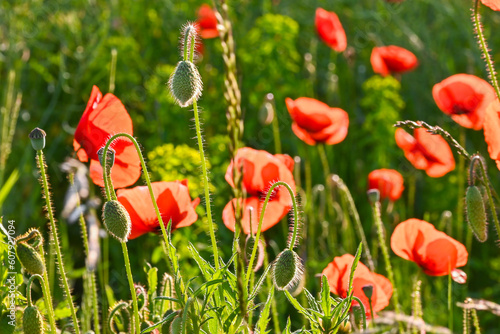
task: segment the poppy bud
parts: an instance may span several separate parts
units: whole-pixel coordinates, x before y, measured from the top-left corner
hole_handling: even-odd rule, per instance
[[[16,252],[19,260],[26,271],[31,274],[36,274],[43,275],[45,268],[44,263],[38,251],[34,248],[24,242],[17,242],[16,245]]]
[[[201,95],[202,89],[202,80],[197,68],[191,61],[180,61],[177,65],[169,81],[169,86],[173,96],[181,107],[186,107],[192,104],[193,102],[198,100]]]
[[[255,272],[259,270],[262,266],[264,258],[264,247],[263,242],[259,240],[257,248],[257,252],[256,254],[257,256],[253,264],[253,271]],[[250,260],[256,240],[255,236],[248,235],[245,242],[245,259],[248,263]]]
[[[112,148],[108,147],[107,153],[106,164],[107,162],[106,169],[108,173],[109,173],[114,164],[115,160],[115,152]],[[103,155],[104,153],[104,149],[102,146],[97,152],[100,164],[104,169],[104,159]]]
[[[485,242],[487,239],[487,223],[485,206],[482,195],[477,186],[470,186],[467,190],[466,195],[467,215],[467,219],[470,227],[477,239],[481,242]]]
[[[299,257],[293,250],[287,249],[279,254],[275,262],[273,270],[273,278],[275,286],[278,290],[282,290],[290,288],[300,277],[300,273],[302,272],[302,265]]]
[[[182,333],[181,328],[182,330],[182,318],[180,315],[175,317],[170,325],[170,330],[169,334],[178,334]]]
[[[380,201],[380,191],[377,189],[371,189],[367,191],[368,198],[371,204],[372,204],[376,203]]]
[[[103,213],[103,218],[104,224],[107,230],[110,234],[121,242],[127,242],[128,236],[131,230],[131,220],[129,214],[123,205],[119,202],[115,200],[111,200],[104,204]]]
[[[43,317],[36,306],[29,306],[24,310],[23,319],[23,329],[24,333],[28,334],[43,334],[44,330]]]
[[[33,149],[37,151],[42,150],[44,149],[45,145],[45,139],[46,135],[45,131],[37,127],[31,131],[29,135]]]
[[[368,284],[363,286],[362,289],[364,293],[368,299],[372,299],[371,298],[373,294],[373,285]]]

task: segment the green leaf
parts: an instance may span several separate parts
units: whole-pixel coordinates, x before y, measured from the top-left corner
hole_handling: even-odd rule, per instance
[[[361,256],[362,250],[362,243],[360,243],[356,252],[355,257],[352,264],[350,273],[349,282],[349,288],[347,296],[351,296],[353,288],[353,282],[354,274]]]
[[[269,318],[270,312],[271,304],[274,297],[274,286],[273,286],[270,291],[266,302],[256,325],[257,330],[258,331],[256,332],[261,334],[266,333],[266,329],[268,324],[270,320],[270,316]]]
[[[288,316],[286,326],[282,334],[291,334],[290,325],[291,327],[290,319]]]
[[[151,267],[153,268],[150,268],[147,274],[148,276],[148,291],[149,295],[152,295],[155,291],[156,293],[158,282],[158,269],[155,267]]]
[[[19,178],[19,173],[18,169],[15,169],[10,175],[6,182],[3,184],[0,190],[0,207],[2,207],[2,205],[8,195]]]
[[[159,328],[163,323],[171,320],[176,316],[179,314],[177,312],[173,312],[159,322],[154,324],[153,325],[148,327],[141,331],[141,334],[150,332],[157,328]]]
[[[298,311],[305,316],[312,322],[316,321],[315,320],[313,316],[290,294],[287,290],[284,290],[284,292],[286,296],[290,302],[296,309]]]
[[[323,312],[326,317],[330,317],[331,313],[331,304],[330,293],[330,289],[326,275],[322,275],[321,282],[322,280],[321,289],[321,304]]]
[[[191,243],[189,243],[187,247],[194,259],[197,263],[206,281],[210,280],[215,270],[214,269],[205,259],[203,259],[197,250],[195,246]]]

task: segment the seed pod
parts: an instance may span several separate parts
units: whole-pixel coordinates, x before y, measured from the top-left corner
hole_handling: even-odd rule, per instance
[[[177,65],[169,81],[169,86],[173,96],[181,107],[186,107],[192,104],[193,102],[198,100],[201,95],[202,89],[202,80],[197,68],[191,61],[180,61]]]
[[[467,217],[468,222],[470,227],[477,239],[481,242],[485,242],[487,239],[487,219],[484,201],[483,202],[483,197],[478,187],[474,186],[470,186],[467,190],[466,195]]]
[[[16,245],[16,250],[17,256],[23,267],[28,273],[32,274],[36,274],[43,275],[45,270],[45,266],[40,254],[36,249],[24,242],[17,242]]]
[[[107,155],[106,162],[107,163],[106,168],[107,172],[109,173],[114,164],[115,160],[115,150],[109,147],[107,151]],[[104,158],[103,156],[104,152],[104,148],[100,148],[97,153],[98,155],[99,161],[101,166],[104,167]]]
[[[29,135],[33,149],[37,151],[42,150],[44,149],[45,145],[45,139],[46,135],[45,131],[37,127],[31,131]]]
[[[367,195],[369,200],[371,204],[373,204],[380,201],[380,191],[377,189],[370,189],[367,191]]]
[[[119,202],[115,200],[111,200],[104,204],[103,213],[103,218],[104,224],[106,228],[110,234],[121,242],[127,242],[131,229],[131,220],[129,214],[123,205]]]
[[[369,284],[362,286],[362,289],[364,293],[368,299],[371,299],[373,294],[373,289],[374,289],[373,285]]]
[[[300,277],[302,270],[302,266],[301,261],[298,255],[292,250],[286,249],[279,254],[275,262],[273,269],[273,278],[275,286],[279,290],[289,289]]]
[[[257,248],[256,258],[254,260],[253,267],[253,271],[255,272],[259,270],[262,266],[264,259],[264,247],[263,242],[259,240]],[[245,259],[247,263],[250,261],[251,255],[252,254],[256,239],[254,236],[248,235],[245,242]]]
[[[24,310],[23,319],[23,330],[25,334],[44,334],[44,328],[43,317],[36,306],[29,306]]]

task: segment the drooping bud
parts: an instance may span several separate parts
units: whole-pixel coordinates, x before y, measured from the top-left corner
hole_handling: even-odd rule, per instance
[[[255,272],[259,270],[262,266],[264,259],[264,246],[261,240],[259,240],[257,248],[256,257],[253,264],[253,271]],[[248,263],[250,260],[256,240],[255,236],[249,235],[248,235],[245,242],[245,259]]]
[[[115,200],[112,200],[105,203],[103,209],[103,218],[104,224],[107,230],[110,234],[121,242],[127,242],[131,229],[131,220],[129,214],[123,205],[119,202]]]
[[[42,150],[44,149],[45,145],[45,139],[46,135],[45,131],[37,127],[30,132],[29,137],[30,138],[33,149],[37,151]]]
[[[43,317],[42,315],[36,306],[29,306],[24,310],[23,319],[23,330],[25,334],[44,334],[44,328]]]
[[[362,286],[362,289],[364,293],[368,299],[371,299],[373,294],[373,285],[369,284]]]
[[[487,217],[483,197],[478,187],[474,186],[470,186],[467,190],[466,195],[467,217],[468,222],[470,227],[477,239],[481,242],[485,242],[487,239]]]
[[[180,61],[177,65],[169,80],[169,85],[171,93],[181,107],[187,107],[200,98],[203,86],[201,77],[195,65],[189,61]]]
[[[367,191],[367,195],[370,202],[372,204],[376,203],[380,201],[380,191],[377,189],[371,189]]]
[[[45,270],[45,266],[40,254],[37,250],[25,242],[17,242],[16,245],[16,250],[17,256],[23,267],[28,273],[32,274],[36,274],[43,275]]]
[[[300,279],[301,274],[302,270],[302,264],[300,259],[298,255],[292,250],[286,249],[279,254],[275,262],[273,269],[273,277],[274,283],[277,289],[280,290],[288,289],[295,284],[298,279]]]
[[[106,164],[107,162],[106,169],[108,173],[109,173],[114,164],[115,160],[115,152],[116,151],[109,147],[106,153],[107,157],[106,158]],[[104,146],[97,151],[97,152],[100,164],[104,169]]]

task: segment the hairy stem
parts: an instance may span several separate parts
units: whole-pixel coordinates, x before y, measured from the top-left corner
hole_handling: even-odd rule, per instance
[[[133,308],[134,312],[135,332],[137,334],[141,333],[140,328],[139,312],[137,298],[132,275],[127,247],[126,242],[121,242],[124,258],[127,275],[129,285],[132,297]],[[134,333],[132,330],[132,334]]]

